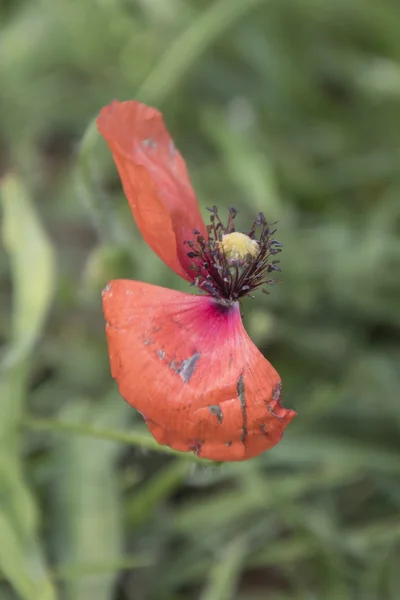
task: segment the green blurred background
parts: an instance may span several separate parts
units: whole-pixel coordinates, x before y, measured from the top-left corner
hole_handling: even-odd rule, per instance
[[[0,599],[7,600],[394,600],[400,599],[400,276],[400,7],[395,0],[5,0],[0,5],[0,167],[1,173],[0,334],[2,343],[0,393]],[[285,405],[299,412],[277,448],[247,463],[212,465],[156,447],[135,411],[122,401],[110,376],[99,293],[109,278],[123,276],[188,290],[143,243],[130,216],[110,154],[93,127],[92,117],[113,98],[138,99],[162,109],[170,131],[186,160],[202,207],[217,203],[222,214],[229,204],[241,210],[237,222],[245,230],[258,211],[279,222],[283,284],[245,304],[246,329],[283,377]]]

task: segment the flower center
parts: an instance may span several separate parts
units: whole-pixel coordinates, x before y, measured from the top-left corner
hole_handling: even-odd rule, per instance
[[[220,247],[225,255],[227,261],[230,266],[243,266],[252,262],[260,253],[260,247],[257,241],[252,239],[245,234],[236,231],[231,233],[222,235],[222,239],[220,243]]]
[[[230,207],[227,225],[223,224],[219,217],[217,209],[214,205],[211,209],[210,223],[207,228],[208,236],[206,240],[196,229],[193,233],[196,239],[186,242],[191,250],[187,255],[194,260],[190,268],[194,271],[193,284],[199,288],[225,304],[234,302],[244,296],[255,297],[250,294],[256,289],[261,287],[264,293],[270,293],[262,287],[266,284],[275,284],[278,280],[269,278],[271,271],[280,271],[277,260],[269,260],[281,251],[282,244],[272,237],[276,230],[271,230],[263,214],[259,212],[250,230],[247,234],[235,231],[234,220],[238,211]]]

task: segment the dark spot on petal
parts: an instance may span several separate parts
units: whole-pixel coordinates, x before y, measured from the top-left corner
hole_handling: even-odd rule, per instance
[[[177,371],[185,383],[189,383],[189,382],[193,375],[198,361],[200,357],[200,353],[196,352],[193,356],[185,360],[183,360],[180,366]]]
[[[151,138],[147,138],[143,140],[142,139],[142,144],[144,147],[155,148],[157,147],[157,143],[152,139]]]
[[[219,423],[221,424],[223,420],[223,413],[221,407],[217,405],[209,405],[208,408],[209,412],[217,417]]]
[[[260,429],[261,433],[267,436],[268,437],[270,437],[270,435],[268,431],[267,432],[266,427],[264,423],[260,424]]]
[[[271,406],[272,405],[268,405],[267,408],[271,415],[272,415],[282,423],[285,420],[275,412]]]
[[[275,387],[273,391],[272,398],[272,400],[277,401],[281,400],[280,399],[282,387],[282,383],[280,381]]]
[[[247,429],[247,413],[245,393],[245,387],[244,383],[243,374],[241,374],[237,384],[237,393],[240,401],[243,418],[243,424],[241,437],[241,441],[244,443],[248,432]]]
[[[227,447],[231,447],[232,445],[232,441],[226,441],[225,444]]]
[[[193,453],[197,456],[200,454],[201,448],[204,442],[204,440],[193,440],[189,443],[188,448],[189,450],[195,452]]]
[[[160,360],[164,360],[170,369],[180,376],[185,383],[189,383],[193,375],[196,368],[197,363],[200,357],[200,353],[197,352],[187,359],[180,362],[176,360],[176,357],[172,359],[172,361],[167,360],[164,350],[160,349],[157,353]]]

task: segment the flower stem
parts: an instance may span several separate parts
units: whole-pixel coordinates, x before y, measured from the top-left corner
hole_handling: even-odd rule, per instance
[[[135,432],[128,433],[120,431],[97,427],[92,425],[61,420],[43,418],[27,417],[22,420],[22,426],[32,430],[40,431],[61,432],[68,433],[117,442],[134,446],[140,448],[177,456],[184,459],[205,464],[211,462],[207,460],[199,458],[190,453],[182,453],[165,446],[161,446],[154,440],[146,434]]]

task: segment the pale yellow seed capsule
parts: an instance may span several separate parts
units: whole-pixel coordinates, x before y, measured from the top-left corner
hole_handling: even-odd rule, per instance
[[[240,232],[234,232],[229,234],[223,235],[220,245],[230,265],[235,266],[244,266],[259,255],[260,249],[258,242],[252,239],[248,236]]]

